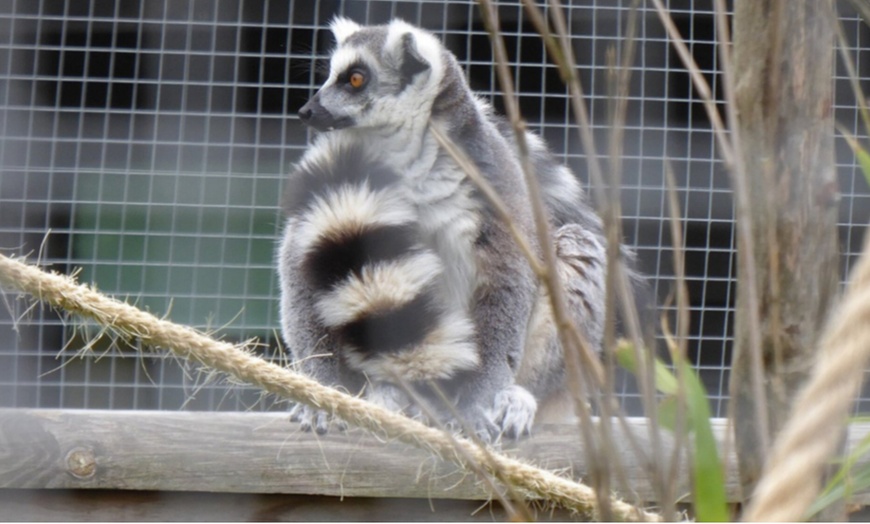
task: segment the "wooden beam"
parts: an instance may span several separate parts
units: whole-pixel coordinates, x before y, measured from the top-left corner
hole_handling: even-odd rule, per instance
[[[490,498],[481,482],[473,475],[417,449],[397,442],[383,443],[360,431],[334,432],[324,436],[302,432],[281,413],[180,412],[0,409],[0,488],[101,489],[255,493],[277,493],[346,496],[485,500]],[[562,470],[576,478],[585,475],[584,454],[576,426],[547,426],[539,428],[533,437],[505,444],[504,449],[547,469]],[[616,431],[616,449],[626,467],[631,486],[620,490],[628,501],[649,501],[654,497],[643,460],[639,460],[628,446],[624,433]],[[642,446],[649,450],[645,419],[629,419],[629,426]],[[729,486],[733,497],[737,484],[732,474]],[[683,475],[682,488],[687,493],[687,475]],[[719,434],[723,433],[723,422],[716,421]]]
[[[302,432],[281,413],[123,411],[23,409],[0,409],[0,489],[72,489],[141,490],[166,492],[269,493],[355,497],[486,500],[491,498],[475,476],[417,449],[397,442],[383,443],[361,431],[334,432],[324,436]],[[504,450],[535,464],[580,478],[585,474],[585,457],[576,426],[541,426],[532,437],[504,444]],[[632,451],[623,432],[615,430],[615,448],[627,470],[628,489],[616,489],[629,501],[654,501],[654,493],[643,461]],[[651,452],[645,418],[630,418],[627,424],[641,446]],[[728,456],[728,495],[731,502],[739,499],[734,455]],[[870,432],[870,423],[851,426],[850,442],[853,446]],[[725,433],[725,419],[713,419],[714,431],[721,444]],[[855,494],[854,503],[870,503],[870,491]],[[684,493],[688,493],[688,475],[684,471],[680,484]],[[666,432],[662,436],[668,450],[672,441]]]
[[[168,492],[117,490],[0,490],[0,522],[235,522],[489,522],[507,522],[511,517],[497,502],[489,503],[471,500],[349,497],[344,498],[306,495],[225,493]],[[531,508],[536,521],[570,522],[578,520],[569,511]]]

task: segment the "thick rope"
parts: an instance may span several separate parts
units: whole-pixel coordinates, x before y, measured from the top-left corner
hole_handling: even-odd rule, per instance
[[[838,310],[834,311],[821,339],[818,359],[808,383],[798,396],[789,419],[774,444],[751,502],[743,518],[749,521],[798,521],[803,519],[808,508],[819,493],[823,469],[836,450],[844,431],[852,403],[859,393],[865,370],[870,359],[870,237],[864,237],[865,249],[852,273],[850,286]]]
[[[268,362],[232,344],[215,340],[190,328],[159,319],[126,303],[108,297],[64,275],[46,272],[34,266],[0,255],[0,287],[28,294],[58,309],[90,319],[123,335],[138,337],[149,346],[164,348],[184,359],[189,359],[280,396],[328,411],[351,424],[365,429],[377,435],[401,441],[428,450],[463,467],[467,467],[467,460],[473,461],[490,474],[500,474],[506,481],[530,494],[569,509],[589,515],[597,514],[596,496],[592,488],[490,450],[486,451],[468,440],[456,438],[403,416],[328,387],[286,368]],[[613,516],[626,521],[660,521],[659,515],[637,508],[617,499],[610,499]]]

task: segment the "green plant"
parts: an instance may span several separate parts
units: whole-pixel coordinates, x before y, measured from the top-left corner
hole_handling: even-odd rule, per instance
[[[665,396],[659,404],[659,423],[672,432],[681,431],[691,439],[692,494],[697,521],[710,522],[730,521],[727,503],[724,472],[710,421],[710,411],[707,393],[695,371],[684,357],[673,350],[673,344],[671,353],[677,373],[676,377],[658,357],[653,362],[656,389]],[[638,361],[634,347],[628,341],[621,341],[617,346],[616,357],[621,366],[636,375],[642,372],[646,363]],[[685,423],[678,423],[681,409]]]

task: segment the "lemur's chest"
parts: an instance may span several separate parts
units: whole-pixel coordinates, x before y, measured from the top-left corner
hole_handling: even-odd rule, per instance
[[[411,197],[419,210],[419,226],[422,238],[442,259],[445,269],[442,285],[445,298],[458,307],[468,307],[478,283],[479,261],[474,247],[481,225],[481,214],[478,203],[472,193],[472,189],[465,179],[465,175],[449,162],[435,162],[429,172],[417,177],[409,177]]]
[[[433,138],[407,128],[402,140],[391,140],[384,142],[377,137],[365,136],[369,147],[387,159],[387,164],[399,166],[408,196],[417,210],[420,239],[438,254],[445,269],[439,283],[439,289],[447,303],[456,308],[464,309],[470,307],[479,276],[478,259],[475,248],[481,225],[481,212],[465,174],[456,164],[443,153]]]

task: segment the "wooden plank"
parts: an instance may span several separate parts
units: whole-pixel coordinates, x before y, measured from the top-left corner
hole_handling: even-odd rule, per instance
[[[281,413],[167,412],[140,411],[28,410],[0,409],[0,488],[113,489],[255,493],[283,493],[345,496],[470,499],[485,500],[490,497],[476,477],[422,451],[397,442],[383,443],[361,431],[335,432],[322,436],[302,432]],[[533,437],[505,445],[505,450],[541,466],[570,472],[575,478],[585,473],[583,452],[575,426],[541,427]],[[636,500],[651,500],[653,494],[644,465],[630,450],[623,435],[617,431],[616,446],[631,483],[624,497]],[[629,423],[638,440],[648,449],[644,419],[631,419]]]
[[[384,443],[360,431],[334,432],[324,436],[302,432],[282,413],[186,412],[0,409],[0,488],[27,489],[100,489],[242,493],[275,493],[353,497],[486,500],[490,497],[476,477],[420,450],[397,442]],[[546,468],[563,471],[580,479],[585,473],[583,448],[575,426],[541,426],[532,437],[504,445],[504,451]],[[625,466],[630,485],[627,490],[614,486],[628,501],[653,501],[654,497],[644,463],[635,456],[621,430],[615,430],[615,448]],[[628,424],[642,448],[650,449],[645,418],[628,419]],[[729,457],[727,489],[731,501],[739,498],[733,455]],[[854,424],[849,431],[850,447],[870,433],[870,424]],[[712,421],[717,438],[724,439],[725,424],[722,418]],[[860,492],[853,498],[856,503],[870,503],[870,492]],[[680,484],[687,494],[688,477],[684,474]],[[672,440],[664,434],[666,446]]]
[[[509,520],[509,516],[498,503],[487,504],[477,501],[382,498],[345,498],[305,495],[222,493],[167,492],[104,490],[0,490],[0,522],[65,522],[88,521],[111,522],[167,522],[190,521],[225,522],[304,522],[353,521],[440,522],[457,521],[501,522]],[[577,520],[567,511],[535,511],[535,519],[539,521],[564,521]]]

